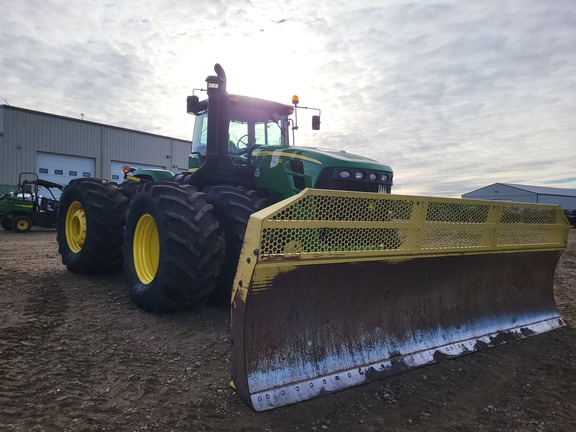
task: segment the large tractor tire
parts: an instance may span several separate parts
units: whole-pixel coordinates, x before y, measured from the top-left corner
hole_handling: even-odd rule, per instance
[[[32,223],[31,219],[27,216],[23,215],[19,215],[12,218],[11,227],[14,232],[19,233],[25,233],[30,231],[32,227]]]
[[[238,261],[242,247],[247,224],[251,214],[257,210],[255,203],[251,196],[250,192],[243,188],[223,185],[205,187],[204,191],[208,202],[214,206],[214,211],[223,229],[225,236],[225,263],[222,272],[218,278],[216,288],[210,297],[210,304],[217,306],[230,306],[232,286],[238,265]]]
[[[122,191],[126,197],[130,200],[133,198],[141,184],[141,182],[129,180],[122,182],[119,186]]]
[[[58,221],[57,239],[62,261],[70,272],[83,274],[108,273],[122,269],[122,254],[123,228],[128,204],[128,200],[115,183],[104,180],[89,178],[73,179],[63,193],[60,201]]]
[[[250,190],[247,194],[251,199],[254,205],[255,211],[259,211],[280,201],[283,199],[281,195],[273,193],[269,193],[265,191],[255,190]]]
[[[137,305],[148,311],[177,311],[189,309],[196,304],[205,300],[214,289],[224,261],[224,235],[214,214],[212,205],[208,204],[204,193],[198,192],[194,186],[163,182],[142,184],[133,199],[128,212],[124,234],[124,267],[130,296]]]
[[[2,217],[0,221],[0,226],[1,224],[2,229],[7,230],[12,230],[12,226],[11,221],[9,217],[5,216],[6,217]]]

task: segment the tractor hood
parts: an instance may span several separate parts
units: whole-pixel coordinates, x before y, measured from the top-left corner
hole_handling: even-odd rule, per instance
[[[279,160],[292,159],[296,159],[322,165],[346,167],[352,167],[392,172],[391,167],[380,163],[372,159],[362,156],[346,152],[347,151],[310,147],[267,146],[258,148],[253,152],[253,156],[260,157],[271,157],[271,163],[280,163]]]
[[[309,147],[267,146],[262,146],[253,151],[251,157],[251,165],[254,171],[254,177],[257,189],[266,189],[287,198],[299,192],[305,188],[390,193],[393,176],[392,169],[371,159],[342,151]]]

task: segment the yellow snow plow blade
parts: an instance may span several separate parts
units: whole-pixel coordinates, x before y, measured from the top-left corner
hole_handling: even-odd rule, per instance
[[[569,225],[559,206],[346,192],[308,189],[298,195],[254,214],[249,221],[232,294],[232,377],[240,396],[257,411],[275,408],[343,389],[434,362],[558,328],[564,324],[556,309],[553,294],[553,277],[556,265],[567,241]]]

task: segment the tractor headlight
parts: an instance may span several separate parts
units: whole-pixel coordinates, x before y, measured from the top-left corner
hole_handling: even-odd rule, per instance
[[[359,171],[355,173],[355,177],[357,180],[361,180],[365,177],[365,173],[361,171]]]
[[[339,174],[341,178],[345,178],[343,179],[349,178],[351,174],[350,171],[345,170],[341,170]]]

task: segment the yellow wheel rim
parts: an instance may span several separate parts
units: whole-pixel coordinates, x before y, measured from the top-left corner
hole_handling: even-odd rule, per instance
[[[160,252],[159,236],[157,226],[153,217],[149,214],[142,215],[137,223],[134,234],[133,249],[134,264],[137,275],[141,282],[148,285],[155,278],[158,268]]]
[[[23,231],[27,229],[28,229],[29,225],[28,221],[26,219],[22,219],[18,221],[16,225],[18,230]]]
[[[81,203],[75,200],[70,206],[66,214],[65,229],[67,244],[71,251],[75,253],[79,253],[84,245],[86,238],[86,216],[85,211]]]

